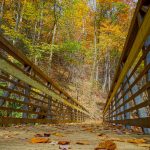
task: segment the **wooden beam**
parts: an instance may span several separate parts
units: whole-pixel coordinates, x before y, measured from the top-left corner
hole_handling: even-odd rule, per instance
[[[105,114],[112,100],[120,86],[123,81],[124,78],[128,71],[132,65],[135,59],[138,55],[141,50],[144,43],[144,42],[149,34],[150,32],[150,8],[147,13],[139,30],[136,37],[132,47],[131,49],[128,57],[121,72],[115,87],[114,88],[114,89],[111,95],[109,100],[108,101],[104,110],[104,114]]]
[[[15,65],[5,59],[0,56],[0,69],[5,72],[6,72],[11,75],[31,86],[39,90],[48,95],[53,97],[53,98],[58,100],[59,101],[72,108],[73,109],[75,109],[84,113],[88,115],[90,114],[86,112],[74,105],[73,105],[66,100],[61,97],[52,91],[50,89],[39,82],[33,79],[28,75],[26,74],[22,71],[16,67],[15,66]]]
[[[72,101],[80,106],[84,111],[88,112],[88,110],[76,100],[71,97],[66,91],[55,82],[51,79],[45,74],[35,65],[18,49],[8,42],[4,37],[0,36],[0,48],[1,48],[6,51],[6,52],[12,56],[24,65],[30,66],[35,74],[42,79],[48,83],[48,82],[57,90],[61,93],[63,93],[64,96],[66,96],[66,98],[70,98],[71,100]]]
[[[137,126],[141,127],[150,128],[150,117],[146,117],[146,118],[130,119],[124,120],[112,120],[110,121],[111,123],[120,124],[133,126]]]
[[[47,123],[55,123],[55,122],[62,123],[68,123],[72,121],[70,120],[59,120],[60,121],[58,122],[58,120],[53,120],[45,119],[33,119],[23,118],[19,118],[5,117],[0,117],[0,124],[8,124],[6,125],[11,124],[16,124],[31,123],[42,123],[40,124]]]

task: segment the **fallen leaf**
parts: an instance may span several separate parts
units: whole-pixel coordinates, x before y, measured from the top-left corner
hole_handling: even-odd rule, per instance
[[[40,134],[36,134],[35,137],[42,137],[44,136]]]
[[[146,140],[144,139],[128,139],[127,142],[132,143],[139,144],[146,143]]]
[[[60,133],[53,133],[54,136],[63,137],[65,137]]]
[[[85,128],[87,129],[83,129],[82,131],[86,131],[93,132],[93,129],[91,128]]]
[[[81,145],[89,145],[89,141],[80,141],[76,142],[76,144]]]
[[[116,144],[113,142],[109,140],[102,142],[98,145],[99,146],[94,149],[97,150],[103,150],[101,149],[108,150],[116,150]]]
[[[111,138],[112,141],[123,142],[125,142],[125,140],[118,138]]]
[[[36,137],[31,139],[31,143],[46,143],[50,140],[47,138]]]
[[[61,145],[67,145],[71,143],[68,141],[59,141],[58,144]]]
[[[97,135],[99,136],[104,136],[105,134],[104,133],[100,133],[100,134]]]
[[[51,134],[49,133],[44,133],[44,137],[50,137]]]

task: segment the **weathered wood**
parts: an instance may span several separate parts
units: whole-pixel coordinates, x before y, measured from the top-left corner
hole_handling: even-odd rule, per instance
[[[107,101],[105,107],[106,109],[106,106],[111,96],[113,91],[114,91],[114,87],[115,87],[118,80],[118,77],[122,69],[120,65],[123,62],[127,59],[130,49],[134,41],[138,31],[138,28],[135,26],[139,26],[137,24],[137,17],[138,13],[140,10],[142,6],[144,0],[140,0],[140,2],[139,0],[133,17],[131,23],[127,37],[125,43],[122,54],[121,55],[117,68],[115,74],[111,87],[111,88],[108,95]]]
[[[65,100],[55,93],[47,88],[47,87],[41,84],[37,81],[31,78],[23,72],[14,66],[9,62],[3,58],[1,56],[0,58],[0,69],[7,73],[12,75],[13,76],[14,76],[19,79],[23,81],[27,84],[35,88],[36,88],[44,93],[45,93],[50,96],[54,97],[54,99],[56,99],[61,102],[62,102],[66,105],[74,109],[76,109],[87,114],[89,114],[76,106],[71,104],[67,101]]]
[[[86,108],[80,104],[77,100],[74,99],[66,92],[57,84],[47,76],[37,67],[19,50],[16,48],[5,39],[1,36],[0,37],[0,47],[6,51],[9,53],[7,54],[9,54],[19,61],[24,65],[29,66],[31,67],[34,73],[40,77],[40,79],[43,79],[46,83],[50,83],[54,88],[55,89],[59,91],[59,93],[63,93],[63,95],[67,98],[68,98],[73,102],[76,104],[82,109],[87,112],[88,112]]]
[[[145,17],[144,18],[143,22],[138,32],[134,42],[127,59],[123,68],[121,72],[117,82],[111,95],[108,101],[104,110],[104,114],[105,114],[107,110],[109,105],[110,105],[110,103],[115,95],[118,89],[124,78],[131,66],[135,59],[138,55],[141,50],[142,47],[144,42],[146,39],[150,31],[150,21],[149,23],[150,17],[150,9],[149,9]]]
[[[20,91],[13,90],[6,87],[0,86],[0,89],[2,89],[6,91],[10,91],[8,92],[14,93],[21,96],[27,97],[33,100],[41,102],[45,104],[48,104],[48,102],[43,101],[36,98],[32,96],[28,95],[25,94],[20,92]]]
[[[125,110],[115,115],[112,116],[115,117],[123,114],[129,112],[133,112],[131,111],[135,110],[148,106],[149,102],[148,101],[144,101],[146,102],[143,102],[139,104],[135,105],[135,106]]]
[[[7,82],[9,82],[13,84],[16,84],[16,82],[10,79],[9,78],[2,75],[0,75],[0,79],[2,79]],[[41,94],[41,93],[36,92],[35,89],[32,88],[30,91],[30,92],[40,96],[46,98],[46,96]],[[25,85],[21,84],[21,81],[17,83],[17,87],[19,87],[19,89],[24,89],[25,87]],[[47,98],[48,98],[48,97],[47,96]]]
[[[137,126],[141,127],[150,128],[150,117],[146,117],[146,118],[130,119],[126,120],[112,120],[109,122],[113,123],[127,125],[133,126]]]
[[[28,105],[32,107],[42,107],[45,108],[43,106],[39,105],[29,102],[25,102],[18,100],[14,99],[1,96],[0,97],[0,98],[5,100],[6,101],[15,103],[19,104]]]
[[[12,111],[17,112],[26,113],[30,114],[34,114],[47,115],[47,113],[38,112],[27,110],[17,109],[13,108],[5,107],[0,106],[0,110]]]
[[[42,123],[40,124],[47,123],[54,123],[58,121],[58,120],[54,120],[44,119],[36,119],[22,118],[18,118],[4,117],[0,117],[0,124],[4,124],[8,125],[9,124],[17,124],[32,123]],[[72,121],[70,120],[60,120],[59,119],[59,123],[68,123]]]

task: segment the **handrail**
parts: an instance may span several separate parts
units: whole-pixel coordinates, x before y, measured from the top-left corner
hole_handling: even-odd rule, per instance
[[[35,65],[19,50],[7,41],[4,37],[0,36],[0,44],[3,49],[9,53],[7,54],[9,54],[15,58],[20,61],[25,65],[29,66],[43,79],[48,83],[48,82],[61,93],[65,94],[63,95],[70,99],[81,107],[86,111],[88,112],[89,111],[76,100],[74,99],[65,91],[55,82],[51,79],[45,74]]]
[[[4,85],[0,85],[0,91],[2,91],[3,95],[0,95],[0,109],[2,112],[0,119],[0,124],[30,123],[35,122],[33,123],[56,122],[69,122],[84,121],[86,117],[90,117],[89,111],[82,105],[78,101],[74,99],[63,89],[55,82],[46,75],[34,64],[18,49],[8,42],[4,37],[0,36],[0,81],[4,83]],[[15,117],[11,117],[14,112],[22,113],[22,118]],[[16,60],[20,63],[16,63],[10,60],[8,56],[12,56]],[[9,107],[13,103],[19,105],[19,108]],[[3,114],[6,110],[8,116],[5,116],[5,113]],[[5,102],[7,102],[6,107],[3,106]],[[23,102],[22,100],[21,96],[23,98]],[[14,95],[13,97],[10,95]]]
[[[127,38],[124,47],[122,54],[119,61],[118,65],[112,85],[103,111],[104,116],[104,120],[113,123],[133,126],[136,125],[136,122],[133,121],[137,121],[137,127],[138,126],[142,127],[144,132],[147,133],[149,132],[144,128],[150,128],[150,124],[145,122],[150,119],[149,113],[150,105],[150,86],[149,82],[150,76],[149,78],[150,64],[149,60],[150,50],[150,1],[146,0],[139,0],[133,17]],[[138,116],[137,117],[134,113],[135,110]],[[140,121],[144,121],[143,123]],[[149,8],[145,9],[142,8]]]

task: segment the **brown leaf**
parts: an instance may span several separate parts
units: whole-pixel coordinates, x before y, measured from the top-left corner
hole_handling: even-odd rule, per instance
[[[99,146],[94,149],[97,150],[103,150],[101,149],[110,150],[115,150],[116,148],[116,144],[113,142],[109,140],[102,142],[98,145]]]
[[[50,137],[51,134],[49,133],[44,133],[44,137]]]
[[[37,134],[33,136],[37,137],[43,137],[43,135],[39,134]]]
[[[47,138],[36,137],[31,139],[31,143],[46,143],[50,140]]]
[[[87,131],[92,132],[94,130],[91,128],[86,128],[81,131]]]
[[[59,141],[58,144],[61,145],[67,145],[71,143],[68,141]]]
[[[83,145],[89,145],[89,141],[80,141],[76,142],[76,144]]]
[[[65,137],[60,133],[53,133],[53,135],[60,137]]]
[[[112,141],[123,142],[125,142],[125,140],[118,138],[111,138]]]
[[[139,144],[146,143],[146,140],[144,139],[128,139],[127,142],[132,143]]]
[[[99,136],[104,136],[105,134],[104,133],[100,133],[100,134],[97,135]]]

